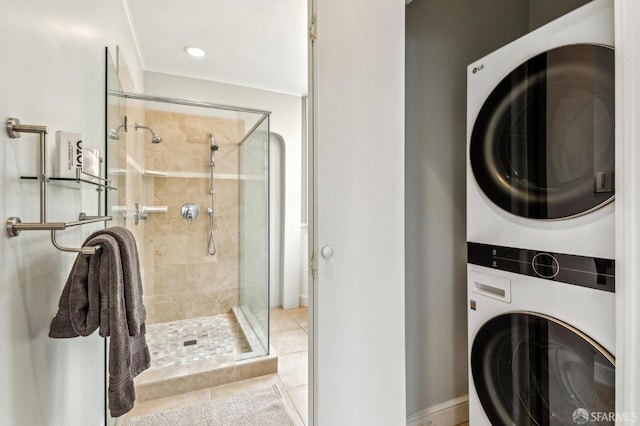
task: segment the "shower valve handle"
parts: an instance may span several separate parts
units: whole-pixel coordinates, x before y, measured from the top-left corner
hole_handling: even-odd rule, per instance
[[[138,205],[137,202],[134,206],[134,225],[138,225],[140,219],[146,221],[148,217],[148,213],[140,210]]]
[[[192,203],[187,203],[182,206],[181,213],[184,219],[188,221],[189,222],[191,222],[199,216],[200,210],[198,206]]]

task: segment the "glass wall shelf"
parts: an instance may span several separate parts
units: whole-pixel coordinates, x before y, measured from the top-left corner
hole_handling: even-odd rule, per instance
[[[46,182],[74,189],[82,189],[88,185],[92,186],[99,187],[109,190],[118,190],[118,188],[108,185],[81,178],[74,178],[58,177],[48,176]],[[20,178],[24,180],[38,180],[37,176],[21,176]]]

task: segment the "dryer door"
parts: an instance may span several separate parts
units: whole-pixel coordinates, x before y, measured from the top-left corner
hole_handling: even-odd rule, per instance
[[[470,139],[470,156],[471,166],[477,183],[487,197],[502,209],[519,216],[537,219],[558,219],[584,214],[611,201],[614,195],[614,49],[601,46],[579,44],[557,48],[532,58],[514,70],[500,82],[484,103],[476,119]]]
[[[472,377],[483,408],[492,425],[516,425],[520,426],[590,424],[595,415],[599,419],[615,412],[615,364],[613,356],[578,330],[551,317],[530,313],[510,313],[493,318],[480,329],[473,342],[471,356]],[[597,425],[613,425],[615,421],[606,419]]]

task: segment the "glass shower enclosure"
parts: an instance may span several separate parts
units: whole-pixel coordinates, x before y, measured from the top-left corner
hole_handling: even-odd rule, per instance
[[[260,342],[267,342],[267,350],[269,338],[269,286],[263,285],[265,278],[269,276],[269,184],[268,180],[269,168],[269,115],[264,115],[247,134],[239,145],[239,227],[242,231],[239,235],[239,291],[239,300],[241,312],[246,316]]]
[[[122,91],[116,68],[107,53],[106,138],[106,174],[119,189],[107,195],[104,212],[114,217],[114,225],[126,227],[136,235],[141,264],[145,307],[147,311],[147,342],[150,348],[153,365],[136,379],[137,400],[142,401],[167,396],[162,392],[179,393],[229,382],[230,371],[238,370],[236,381],[247,376],[241,369],[251,360],[269,359],[269,112],[197,101],[151,96]],[[271,373],[278,363],[274,357],[268,364],[249,367],[259,375]]]

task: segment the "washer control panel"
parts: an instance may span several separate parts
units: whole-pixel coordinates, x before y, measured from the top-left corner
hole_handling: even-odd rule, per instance
[[[531,261],[531,263],[533,270],[539,277],[548,279],[552,279],[556,277],[560,271],[560,266],[558,260],[551,254],[542,252],[535,255]]]
[[[468,242],[468,263],[539,278],[611,292],[615,292],[615,261],[611,259],[606,259],[558,253],[547,252],[518,248],[499,246]]]

